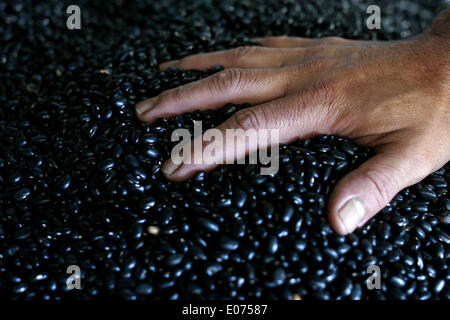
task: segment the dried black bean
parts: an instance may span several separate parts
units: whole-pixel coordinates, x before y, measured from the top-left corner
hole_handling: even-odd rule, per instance
[[[199,224],[206,230],[210,232],[218,232],[219,230],[219,225],[216,223],[212,221],[202,217],[198,219]]]
[[[154,206],[156,202],[154,198],[150,196],[140,199],[139,206],[141,210],[146,211],[153,207]]]
[[[58,180],[57,184],[58,188],[62,190],[66,190],[70,185],[72,180],[70,176],[69,175],[65,175]]]

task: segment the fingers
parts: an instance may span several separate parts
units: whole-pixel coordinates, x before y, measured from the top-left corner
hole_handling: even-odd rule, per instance
[[[179,60],[168,61],[160,65],[160,69],[164,70],[169,67],[173,67],[187,69],[206,69],[211,68],[217,65],[221,65],[227,68],[250,68],[275,67],[280,65],[280,57],[279,50],[272,48],[266,48],[254,46],[244,46],[236,48],[209,53],[199,54],[188,56]]]
[[[247,103],[256,104],[282,97],[286,91],[286,87],[291,79],[289,70],[281,69],[266,69],[262,70],[252,69],[227,69],[210,77],[169,90],[156,97],[139,102],[136,106],[136,114],[141,121],[151,122],[160,117],[170,117],[174,115],[197,110],[212,109],[218,108],[230,102],[238,104],[243,103]]]
[[[348,47],[366,46],[375,44],[376,42],[355,40],[349,40],[336,37],[330,37],[319,39],[311,39],[296,37],[276,37],[256,38],[252,40],[264,46],[244,46],[232,49],[193,55],[177,60],[167,61],[159,65],[160,70],[164,70],[171,67],[186,69],[207,69],[218,65],[222,65],[226,68],[266,68],[286,66],[301,62],[305,57],[310,58],[312,54],[321,52],[320,57],[340,56],[347,51]],[[324,50],[324,46],[331,47]]]
[[[164,70],[170,67],[174,67],[186,69],[206,69],[211,68],[217,65],[221,65],[227,68],[271,68],[289,66],[302,63],[307,59],[319,58],[336,57],[342,56],[350,53],[350,49],[345,47],[333,47],[326,50],[322,47],[285,48],[281,49],[254,46],[256,47],[247,46],[228,50],[215,52],[211,53],[194,55],[186,57],[180,60],[169,61],[161,64],[159,69]]]
[[[272,37],[267,37],[255,38],[251,39],[252,41],[260,44],[263,46],[275,48],[293,48],[304,47],[313,45],[317,43],[317,39],[303,38],[299,37],[277,36],[270,36]]]
[[[321,108],[316,108],[312,100],[306,94],[301,96],[291,96],[279,99],[273,102],[252,107],[239,111],[215,129],[219,138],[209,141],[211,135],[206,131],[204,135],[196,138],[187,146],[183,155],[182,163],[176,162],[171,156],[162,167],[163,172],[170,180],[179,181],[192,177],[197,171],[209,171],[221,164],[232,163],[237,159],[242,159],[249,154],[254,154],[258,149],[263,150],[268,148],[277,147],[279,143],[288,143],[300,137],[307,137],[313,133],[321,134],[320,128],[327,127],[322,123]],[[210,152],[213,148],[217,149],[214,153]],[[228,141],[230,135],[234,137]]]
[[[414,150],[407,150],[395,146],[385,150],[375,156],[364,163],[358,168],[343,178],[335,188],[330,198],[330,202],[328,210],[329,219],[332,226],[335,231],[342,235],[350,233],[367,222],[372,217],[387,205],[396,194],[403,189],[422,180],[427,175],[433,171],[429,164],[422,158],[418,156],[419,153]]]
[[[298,48],[302,47],[304,48],[308,47],[324,45],[345,46],[357,46],[373,44],[375,43],[374,41],[354,40],[345,39],[338,37],[329,37],[314,39],[298,37],[276,36],[270,37],[254,38],[251,40],[262,45],[262,46],[274,48]]]

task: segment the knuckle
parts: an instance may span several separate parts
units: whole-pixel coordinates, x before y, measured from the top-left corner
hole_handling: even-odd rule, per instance
[[[376,191],[375,193],[377,204],[378,202],[379,207],[383,207],[387,205],[390,201],[395,193],[400,190],[398,181],[397,181],[392,177],[387,176],[383,171],[375,169],[371,169],[363,172],[363,176],[373,187]]]
[[[287,36],[271,36],[273,37],[269,37],[269,41],[274,44],[282,44],[287,41],[289,37]]]
[[[231,64],[236,64],[245,62],[248,57],[257,50],[258,47],[252,46],[243,46],[235,48],[229,51],[229,59]]]
[[[324,51],[324,48],[320,46],[310,46],[312,47],[301,48],[301,49],[303,52],[303,56],[306,58],[310,58],[312,59],[319,55]]]
[[[316,82],[306,90],[306,95],[310,101],[321,104],[326,103],[331,104],[335,98],[336,94],[336,85],[332,79],[327,81],[318,81]]]
[[[179,102],[186,98],[187,95],[186,90],[187,89],[185,85],[183,85],[170,90],[165,92],[165,100],[169,99],[174,102]],[[163,98],[164,100],[164,96],[163,94]]]
[[[311,73],[316,72],[322,70],[328,65],[327,61],[324,59],[316,58],[312,58],[298,66],[298,67],[302,73]]]
[[[245,130],[262,128],[265,126],[265,118],[263,113],[255,111],[254,108],[247,108],[245,109],[240,111],[236,113],[234,117],[234,121],[238,129],[243,129],[245,132]]]
[[[326,37],[322,38],[319,42],[321,45],[324,44],[337,44],[341,43],[343,39],[339,37],[335,37],[331,36],[330,37]]]
[[[208,82],[210,91],[224,95],[230,91],[239,91],[243,86],[243,74],[241,70],[232,68],[230,69],[226,69],[220,72],[215,76]]]
[[[172,100],[173,98],[175,89],[170,89],[172,90],[162,91],[164,92],[160,93],[159,98],[158,97],[160,103],[164,103]]]
[[[293,82],[294,84],[299,77],[298,70],[299,69],[295,66],[284,66],[279,69],[280,73],[279,82],[281,86],[281,91],[283,96],[285,96],[290,93],[298,90],[297,86],[292,86]]]
[[[418,175],[418,178],[423,178],[423,176],[427,175],[432,172],[436,170],[433,160],[438,158],[436,151],[439,148],[434,148],[434,145],[431,143],[426,145],[423,143],[421,148],[414,148],[413,152],[408,153],[409,156],[408,159],[412,168],[417,168],[415,174]],[[419,147],[422,144],[418,143]]]
[[[298,99],[298,106],[302,109],[301,114],[317,127],[314,129],[325,134],[329,134],[336,132],[335,127],[341,112],[339,105],[341,104],[336,91],[335,85],[332,80],[326,82],[322,81],[318,81],[308,88],[302,91]]]
[[[177,62],[175,66],[178,68],[189,68],[189,65],[193,63],[191,62],[196,62],[197,58],[198,59],[196,55],[189,55],[182,58]]]

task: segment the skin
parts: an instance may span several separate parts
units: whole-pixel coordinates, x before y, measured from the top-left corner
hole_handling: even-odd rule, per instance
[[[326,134],[346,136],[360,144],[374,148],[377,154],[341,180],[333,191],[328,204],[329,221],[335,231],[343,235],[353,232],[386,206],[399,191],[418,182],[450,161],[450,9],[446,9],[435,20],[429,30],[411,39],[385,42],[354,41],[338,38],[309,39],[293,37],[273,37],[253,39],[262,46],[236,48],[229,50],[195,55],[161,64],[161,70],[171,67],[190,69],[204,69],[219,65],[225,66],[225,70],[201,80],[163,92],[158,96],[142,101],[136,105],[136,114],[141,121],[152,122],[161,117],[168,117],[201,109],[218,109],[229,103],[251,103],[252,107],[239,111],[219,126],[218,130],[233,129],[279,129],[280,143],[285,144],[300,139]],[[174,164],[169,158],[162,167],[168,179],[175,181],[187,180],[200,170],[211,171],[217,164]],[[224,151],[238,159],[246,155]],[[245,147],[245,153],[256,151]],[[259,148],[268,146],[259,143]]]

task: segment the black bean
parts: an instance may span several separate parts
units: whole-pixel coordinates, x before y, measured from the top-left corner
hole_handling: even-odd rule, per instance
[[[443,279],[439,279],[439,281],[438,279],[434,285],[433,290],[435,294],[439,294],[445,286],[445,280]]]
[[[48,274],[44,272],[45,273],[40,273],[34,274],[31,278],[32,281],[34,282],[38,282],[44,280],[48,278]]]
[[[210,232],[219,232],[219,225],[216,223],[212,221],[202,217],[198,219],[199,224],[206,230]]]
[[[425,232],[419,227],[417,227],[414,229],[416,236],[420,239],[424,239],[426,236]]]
[[[231,230],[231,234],[233,237],[234,238],[239,238],[244,237],[245,233],[246,226],[244,222],[241,218],[238,218],[232,225]]]
[[[291,194],[291,196],[293,203],[299,206],[303,204],[303,200],[300,194],[296,193],[292,193],[294,194]]]
[[[218,263],[212,263],[206,267],[206,274],[210,276],[214,275],[219,272],[223,269],[222,265]]]
[[[270,254],[274,254],[278,251],[278,247],[279,247],[277,238],[273,236],[269,236],[267,242],[267,250]]]
[[[345,243],[343,243],[339,245],[337,249],[338,249],[339,254],[343,255],[347,253],[351,248],[351,246]]]
[[[283,210],[282,219],[283,222],[288,223],[291,219],[294,214],[294,210],[292,206],[288,204],[286,204]]]
[[[132,238],[136,239],[140,239],[143,233],[143,229],[142,224],[138,223],[136,223],[131,227],[130,231]]]
[[[416,202],[414,205],[414,209],[419,212],[424,213],[428,211],[428,207],[427,203],[423,202]]]
[[[428,200],[436,200],[437,198],[437,197],[436,193],[430,190],[426,190],[422,189],[423,190],[420,190],[418,194],[423,198],[421,199]]]
[[[353,286],[352,291],[350,298],[352,300],[361,300],[362,296],[362,289],[360,284],[359,283],[355,283]]]
[[[139,203],[139,208],[144,211],[146,211],[153,207],[154,206],[156,202],[154,198],[152,196],[148,196],[141,199]]]
[[[380,237],[387,240],[390,237],[391,231],[390,225],[386,223],[380,223],[378,227],[378,230]]]
[[[219,208],[225,208],[231,206],[232,202],[231,199],[227,198],[223,198],[219,200],[216,203],[216,207]]]
[[[285,270],[281,268],[277,268],[272,274],[271,277],[271,281],[266,283],[265,285],[268,287],[278,287],[282,285],[285,281],[286,279],[286,275]]]
[[[148,295],[152,294],[153,290],[153,286],[151,284],[145,283],[141,283],[136,286],[136,292],[141,295]]]
[[[353,283],[349,277],[343,277],[339,282],[339,291],[342,296],[348,296],[352,294],[353,290]]]
[[[450,236],[448,234],[441,230],[436,230],[435,232],[439,240],[440,241],[445,242],[448,246],[450,243]]]
[[[69,175],[65,175],[58,180],[57,185],[59,189],[64,190],[68,189],[70,185],[72,180],[70,176]]]
[[[402,277],[394,276],[390,278],[390,281],[396,286],[400,287],[404,287],[406,283],[404,279]]]
[[[142,140],[141,141],[146,144],[154,144],[158,142],[158,135],[154,134],[147,134],[142,136]]]
[[[219,246],[222,248],[229,251],[233,251],[237,249],[239,246],[239,242],[235,240],[225,236],[224,236],[220,239]]]
[[[183,259],[183,255],[181,254],[174,254],[166,258],[166,262],[168,266],[175,266],[181,263]]]
[[[14,199],[17,201],[23,201],[27,199],[30,195],[31,194],[31,190],[27,188],[25,188],[18,190],[14,195]]]
[[[134,155],[128,154],[124,159],[127,164],[131,167],[133,168],[137,168],[139,167],[139,163]]]
[[[31,233],[31,230],[28,228],[26,228],[19,231],[16,234],[15,232],[14,238],[17,240],[22,240],[28,238]]]
[[[308,285],[312,288],[311,289],[316,291],[323,290],[326,288],[326,280],[316,276],[313,276],[307,280]]]
[[[9,181],[12,183],[16,183],[19,182],[22,178],[22,174],[19,172],[17,172],[13,174],[9,177]]]
[[[102,172],[106,172],[110,170],[114,167],[115,164],[113,160],[111,159],[106,159],[104,160],[98,164],[98,169]]]
[[[131,269],[135,268],[135,267],[137,263],[136,258],[132,256],[129,256],[124,262],[124,267],[127,269]]]
[[[450,211],[450,198],[444,198],[443,203],[444,201],[444,206],[446,210]]]
[[[13,293],[20,294],[24,293],[25,292],[28,290],[28,285],[26,284],[20,284],[16,286],[13,289]]]
[[[149,146],[150,147],[147,147],[145,152],[148,157],[152,159],[157,159],[159,157],[159,153],[157,149],[153,147]]]
[[[114,101],[114,106],[121,109],[125,107],[126,105],[126,99],[121,97],[117,97]]]
[[[247,194],[243,191],[238,189],[234,192],[234,196],[233,200],[235,205],[239,208],[243,208],[247,199]]]

